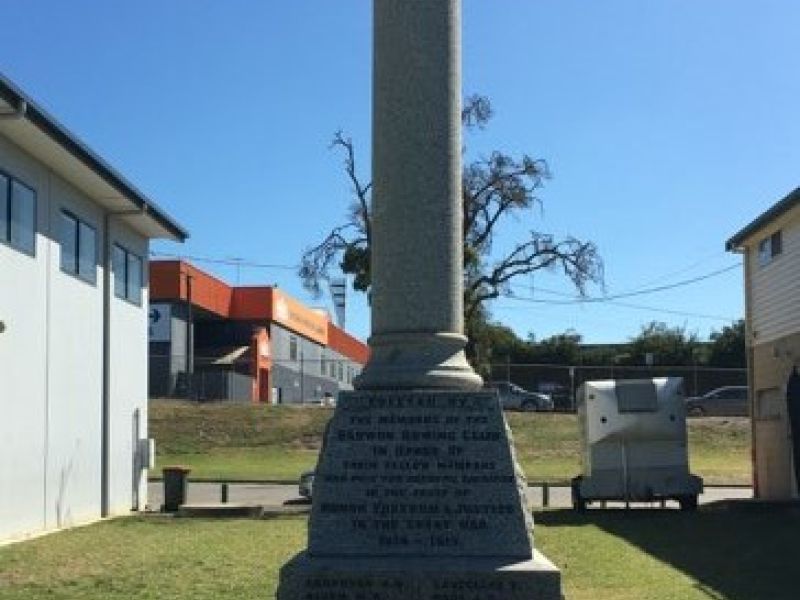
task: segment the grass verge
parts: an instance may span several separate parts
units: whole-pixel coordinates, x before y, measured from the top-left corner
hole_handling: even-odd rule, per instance
[[[751,600],[755,599],[788,600],[796,598],[794,536],[800,529],[800,511],[796,508],[772,509],[729,509],[711,504],[692,514],[675,511],[591,511],[581,514],[566,510],[536,513],[535,545],[561,568],[567,600]],[[260,599],[274,597],[280,565],[305,546],[306,519],[286,518],[265,521],[144,518],[131,518],[106,522],[0,548],[0,600],[166,600],[191,598],[195,600]]]
[[[269,480],[296,482],[300,472],[314,467],[325,427],[333,410],[319,407],[266,407],[241,404],[203,404],[154,400],[150,405],[150,434],[157,439],[157,474],[164,465],[185,465],[192,469],[191,477],[196,479]],[[542,413],[507,413],[520,463],[531,481],[565,481],[580,472],[580,446],[577,419],[574,415]],[[750,484],[750,420],[743,418],[705,418],[688,420],[691,470],[711,484]]]

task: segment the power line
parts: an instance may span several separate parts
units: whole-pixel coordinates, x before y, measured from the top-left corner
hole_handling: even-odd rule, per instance
[[[657,312],[679,316],[698,318],[730,322],[737,320],[738,318],[685,311],[635,304],[613,301],[609,301],[604,303],[593,303],[597,306],[618,306],[618,307]],[[493,308],[503,310],[522,310],[528,308],[523,306],[516,306],[500,305]],[[542,304],[547,304],[543,301]]]
[[[661,276],[647,280],[629,291],[638,291],[648,286],[653,285],[668,278],[688,272],[705,263],[708,259],[719,256],[722,254],[728,256],[728,253],[716,250],[701,257],[689,265],[669,272]]]
[[[637,291],[616,294],[608,296],[594,297],[577,297],[572,300],[559,301],[557,300],[541,300],[533,298],[521,296],[510,296],[510,298],[527,302],[541,304],[564,305],[586,304],[599,303],[606,303],[615,300],[633,297],[666,291],[700,282],[712,278],[741,267],[741,263],[738,263],[703,275],[673,283]]]
[[[735,321],[735,318],[713,315],[619,302],[616,300],[666,291],[700,282],[723,274],[740,267],[742,263],[738,263],[702,275],[670,284],[608,296],[580,298],[570,294],[542,288],[532,288],[539,291],[559,296],[572,298],[568,300],[544,300],[516,295],[509,298],[529,303],[561,306],[595,304],[609,304],[631,309],[646,310],[681,316],[727,321]],[[269,269],[295,270],[299,267],[295,265],[261,263],[235,258],[225,258],[221,259],[202,256],[180,255],[150,251],[150,256],[162,258],[184,259],[227,266]],[[518,307],[497,307],[503,309],[512,310]]]
[[[252,262],[241,259],[234,258],[220,259],[207,257],[186,255],[180,255],[150,251],[151,256],[159,258],[169,258],[181,260],[192,260],[192,261],[241,267],[271,269],[294,270],[298,269],[298,265],[273,264]]]
[[[682,316],[712,319],[726,321],[734,321],[741,317],[736,318],[717,315],[685,311],[628,303],[610,300],[604,304],[628,308],[660,312]],[[537,287],[535,291],[562,297],[576,298],[576,295],[545,288]],[[526,308],[521,306],[512,307],[508,306],[505,307],[501,306],[496,308],[511,310]]]
[[[699,318],[731,322],[737,320],[737,318],[728,317],[717,315],[712,315],[708,314],[674,310],[642,305],[634,304],[612,301],[611,304],[617,306],[634,309],[660,312],[673,315]]]

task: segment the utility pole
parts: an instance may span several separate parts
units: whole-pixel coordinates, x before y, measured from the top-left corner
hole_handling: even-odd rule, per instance
[[[300,375],[300,386],[301,404],[305,404],[304,387],[304,359],[302,342],[300,340],[299,343]]]
[[[187,399],[193,397],[194,347],[193,322],[192,288],[193,280],[193,276],[188,273],[186,274],[187,290],[187,320],[186,343],[186,362],[185,366],[186,388],[186,393]]]

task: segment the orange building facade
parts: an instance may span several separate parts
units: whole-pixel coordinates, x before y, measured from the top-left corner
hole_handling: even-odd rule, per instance
[[[259,403],[296,403],[315,402],[335,396],[341,389],[352,389],[352,380],[366,362],[369,352],[365,344],[331,322],[327,312],[308,307],[276,287],[264,286],[232,286],[184,261],[153,261],[150,267],[150,396],[188,397],[200,400],[246,400]]]

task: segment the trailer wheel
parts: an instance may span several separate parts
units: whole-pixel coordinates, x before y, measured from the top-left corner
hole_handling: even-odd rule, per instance
[[[573,509],[579,512],[584,512],[587,508],[587,500],[581,496],[578,482],[573,482],[572,489],[572,499]]]
[[[679,504],[682,511],[695,511],[698,506],[698,497],[695,493],[695,495],[680,496],[678,499]]]

